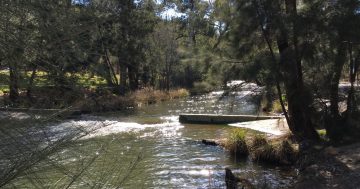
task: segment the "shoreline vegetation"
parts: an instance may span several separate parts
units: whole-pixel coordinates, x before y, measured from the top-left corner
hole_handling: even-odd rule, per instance
[[[152,88],[146,88],[140,89],[122,96],[114,94],[110,91],[106,90],[97,91],[91,90],[65,91],[61,92],[55,87],[51,89],[47,88],[45,92],[42,88],[38,91],[33,92],[40,97],[36,99],[30,99],[26,96],[20,95],[16,104],[10,103],[8,95],[3,95],[1,96],[3,103],[3,108],[20,108],[24,109],[28,108],[41,109],[62,109],[70,107],[74,110],[80,111],[80,113],[88,113],[103,112],[127,110],[133,109],[139,107],[164,101],[186,97],[190,95],[189,90],[181,88],[177,89],[171,89],[168,91],[160,90],[156,90]]]
[[[9,1],[0,5],[0,107],[77,110],[83,113],[118,111],[132,111],[136,108],[159,102],[212,91],[227,86],[228,82],[239,80],[259,86],[266,93],[256,102],[262,102],[256,109],[284,116],[291,134],[276,139],[253,135],[237,130],[233,130],[224,146],[235,156],[249,156],[256,161],[263,161],[294,166],[311,179],[316,179],[316,175],[321,175],[325,180],[316,183],[327,188],[360,188],[360,157],[351,156],[351,151],[359,152],[360,128],[360,0],[332,1],[316,0],[312,1],[230,0],[195,1],[141,0],[118,1],[114,0],[61,0],[48,3],[41,1]],[[333,165],[344,172],[354,173],[346,182],[340,181],[341,173],[329,168]],[[11,136],[6,130],[0,131],[0,138]],[[342,155],[350,159],[352,163],[342,161]],[[19,137],[14,140],[22,145],[23,139]],[[302,171],[314,165],[313,171]],[[15,151],[19,149],[10,148],[3,151]],[[22,157],[13,164],[22,163]],[[39,182],[40,187],[46,188],[44,184]],[[224,105],[232,109],[236,106]],[[68,188],[72,186],[74,182],[70,182]],[[350,147],[343,146],[356,143]]]
[[[37,71],[33,76],[31,86],[29,86],[29,82],[32,72],[25,72],[18,82],[19,95],[15,101],[11,99],[9,84],[9,79],[10,71],[5,69],[0,71],[0,97],[1,103],[0,107],[5,108],[15,108],[54,109],[66,109],[70,107],[74,110],[78,110],[82,113],[103,112],[129,110],[146,105],[168,100],[186,97],[190,95],[190,90],[179,87],[175,87],[167,89],[159,89],[150,86],[140,87],[135,90],[129,90],[124,94],[119,94],[117,89],[119,86],[108,87],[106,79],[101,76],[88,73],[66,73],[63,77],[65,83],[62,85],[56,85],[54,80],[49,79],[49,73],[42,71]]]
[[[324,130],[318,130],[319,135],[323,138],[321,142],[313,143],[313,141],[305,141],[299,142],[290,132],[279,136],[269,134],[253,132],[247,129],[241,128],[234,128],[227,137],[219,139],[204,139],[200,141],[205,145],[218,146],[224,149],[237,161],[244,161],[249,160],[253,162],[292,170],[297,172],[292,187],[296,189],[315,188],[342,188],[346,185],[346,188],[355,188],[360,184],[356,176],[360,170],[360,158],[358,155],[360,152],[360,143],[357,142],[353,143],[338,145],[334,145],[328,142],[326,138],[326,134]],[[231,188],[257,188],[257,184],[250,181],[235,173],[232,173],[230,168],[226,168],[226,184]],[[262,183],[261,188],[267,188],[266,184]]]

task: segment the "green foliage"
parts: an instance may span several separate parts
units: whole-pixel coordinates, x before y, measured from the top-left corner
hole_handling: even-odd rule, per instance
[[[235,128],[237,129],[233,129],[230,133],[228,139],[225,144],[225,147],[228,151],[229,149],[230,154],[236,158],[240,158],[245,157],[249,154],[249,150],[245,140],[246,134],[246,130],[239,128]]]
[[[230,138],[229,136],[230,141],[235,141],[233,142],[240,141],[245,141],[245,138],[247,133],[245,129],[237,128],[235,129],[233,129],[230,134]]]
[[[211,92],[214,88],[213,86],[206,82],[195,82],[193,86],[193,87],[190,92],[192,93],[190,94],[202,94]]]
[[[326,140],[327,138],[327,134],[326,129],[321,129],[317,130],[318,133],[321,138]]]

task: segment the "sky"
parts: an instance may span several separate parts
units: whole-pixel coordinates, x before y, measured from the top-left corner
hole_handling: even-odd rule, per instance
[[[170,8],[166,10],[161,13],[160,16],[161,18],[166,19],[177,17],[181,17],[187,15],[183,13],[181,13],[176,11],[176,8]]]

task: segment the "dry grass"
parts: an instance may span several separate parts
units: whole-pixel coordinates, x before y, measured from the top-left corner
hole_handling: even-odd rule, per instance
[[[263,135],[257,134],[259,135],[255,135],[251,142],[251,146],[250,147],[251,149],[255,149],[262,146],[267,144],[268,143],[264,135]]]
[[[171,99],[181,98],[189,96],[190,94],[188,90],[181,88],[182,89],[171,90],[169,91],[169,95]]]
[[[171,90],[167,92],[166,91],[156,90],[152,88],[143,88],[145,89],[138,90],[129,95],[132,96],[133,96],[135,100],[138,104],[152,104],[157,102],[164,101],[172,99],[180,98],[185,97],[189,95],[189,92],[185,89],[177,89]]]
[[[246,157],[250,155],[252,160],[258,162],[268,163],[280,165],[290,165],[294,164],[297,158],[298,151],[291,142],[290,137],[286,135],[286,136],[280,138],[272,139],[267,139],[265,135],[247,133],[246,130],[239,128],[235,128],[230,134],[227,140],[224,144],[224,148],[228,150],[233,157],[237,158],[241,158]]]
[[[129,109],[141,104],[152,104],[158,102],[179,98],[185,97],[189,95],[189,92],[185,89],[180,89],[170,90],[169,92],[157,90],[150,88],[142,89],[128,94],[124,96],[120,96],[113,94],[111,90],[98,88],[100,89],[64,89],[56,87],[42,87],[34,89],[31,101],[27,97],[25,93],[21,93],[18,101],[15,107],[22,107],[26,108],[30,107],[37,108],[62,108],[71,106],[82,111],[84,113],[108,111],[115,111]],[[4,96],[4,102],[6,105],[11,103],[8,96]]]
[[[294,164],[297,158],[297,150],[295,150],[293,146],[287,141],[286,140],[279,143],[270,143],[267,141],[263,139],[254,139],[251,150],[252,159],[255,161],[285,165],[289,165]]]
[[[277,99],[277,100],[274,101],[272,105],[272,111],[276,113],[283,113],[282,107],[280,102],[281,101]]]

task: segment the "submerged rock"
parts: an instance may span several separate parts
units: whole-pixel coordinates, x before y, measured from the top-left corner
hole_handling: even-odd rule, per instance
[[[240,188],[245,189],[255,189],[255,187],[249,180],[235,176],[229,168],[225,168],[225,178],[226,188],[229,189],[236,189]]]
[[[201,142],[206,145],[217,146],[221,145],[216,141],[214,140],[203,139]]]

